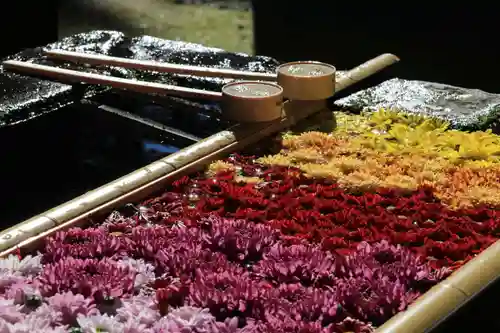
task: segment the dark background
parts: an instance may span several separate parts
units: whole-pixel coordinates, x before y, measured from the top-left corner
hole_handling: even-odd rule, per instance
[[[385,76],[397,76],[410,79],[419,79],[481,89],[499,93],[497,78],[500,74],[500,49],[497,45],[497,8],[492,5],[488,6],[465,3],[448,4],[435,1],[431,5],[403,2],[381,5],[372,2],[318,1],[308,2],[306,6],[303,1],[263,0],[253,0],[255,53],[274,57],[283,61],[312,59],[334,64],[339,68],[350,68],[381,53],[390,52],[401,57],[402,63],[385,72]],[[18,0],[9,2],[9,7],[0,21],[0,27],[3,35],[0,56],[11,54],[24,48],[42,45],[57,40],[57,1]],[[95,8],[82,11],[82,3],[91,8],[92,1],[60,0],[77,14],[71,19],[89,23],[94,19],[108,29],[140,31],[135,27],[130,27],[127,20]],[[225,0],[216,3],[234,3],[245,6],[248,1]],[[201,30],[199,40],[204,41]],[[67,17],[69,13],[64,13],[63,18]],[[172,36],[158,36],[168,38]]]
[[[1,36],[0,45],[0,57],[9,55],[24,49],[44,45],[57,40],[57,25],[58,19],[57,15],[58,1],[54,0],[39,1],[35,0],[14,0],[4,4],[4,7],[0,21],[0,32]]]
[[[384,2],[326,1],[311,1],[307,7],[302,2],[254,0],[255,46],[257,52],[285,60],[312,59],[332,63],[341,68],[350,68],[370,58],[382,53],[389,52],[398,55],[402,60],[401,64],[384,73],[411,79],[418,79],[432,81],[473,88],[479,88],[493,92],[500,92],[500,87],[497,83],[500,72],[500,49],[497,44],[498,38],[498,8],[466,2],[456,2],[452,5],[448,2],[433,1],[426,4],[415,1],[409,2],[405,1],[379,5]]]

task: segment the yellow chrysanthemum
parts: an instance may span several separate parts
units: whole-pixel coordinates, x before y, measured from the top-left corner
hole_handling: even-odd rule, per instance
[[[230,163],[218,160],[210,164],[206,172],[207,176],[213,176],[218,173],[224,171],[233,171],[236,169],[234,165]]]
[[[279,154],[260,158],[259,163],[297,167],[312,177],[324,177],[335,179],[344,187],[369,189],[379,187],[396,187],[402,189],[412,190],[424,185],[434,188],[437,197],[454,207],[467,207],[478,204],[500,205],[500,188],[496,183],[500,178],[500,137],[489,131],[480,131],[471,133],[447,129],[449,124],[443,121],[385,110],[369,114],[353,115],[336,112],[337,128],[332,134],[310,132],[299,134],[288,133],[283,139],[284,150]]]

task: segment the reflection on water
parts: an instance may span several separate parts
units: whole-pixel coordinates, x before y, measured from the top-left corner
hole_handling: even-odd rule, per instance
[[[165,153],[170,154],[175,152],[178,151],[178,148],[171,145],[166,145],[161,142],[159,143],[144,141],[144,148],[146,152],[151,152],[156,154],[160,154]]]

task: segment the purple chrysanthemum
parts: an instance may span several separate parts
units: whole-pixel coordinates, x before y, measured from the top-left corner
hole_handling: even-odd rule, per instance
[[[227,256],[229,260],[245,262],[254,262],[261,259],[263,253],[277,241],[279,235],[278,231],[266,225],[249,223],[244,220],[233,220],[225,219],[215,216],[211,216],[201,220],[200,224],[204,230],[203,239],[204,243],[213,251],[221,252]]]
[[[185,277],[189,278],[193,278],[197,269],[216,269],[223,271],[227,268],[229,264],[225,256],[219,253],[215,253],[203,248],[200,244],[186,243],[181,243],[177,244],[174,244],[158,252],[156,256],[157,268],[160,268],[162,273],[181,278]]]
[[[163,226],[157,226],[145,227],[141,226],[133,229],[130,238],[134,243],[134,247],[132,250],[132,256],[137,257],[141,257],[147,260],[154,260],[159,251],[173,245],[179,245],[183,243],[191,244],[192,243],[198,244],[201,242],[198,231],[195,229],[179,228],[174,229]]]
[[[241,329],[239,333],[293,333],[297,332],[304,333],[331,333],[330,327],[325,327],[319,322],[306,322],[299,320],[295,320],[290,317],[283,317],[275,318],[277,317],[268,316],[265,321],[260,321],[254,322],[248,325]]]
[[[331,326],[331,333],[343,333],[347,332],[364,333],[369,333],[373,332],[375,328],[371,325],[364,322],[360,320],[349,317],[346,317],[340,322]]]
[[[346,274],[339,274],[350,277],[361,276],[387,277],[392,281],[397,280],[402,283],[411,286],[418,284],[432,285],[443,279],[450,273],[449,269],[434,270],[427,264],[423,262],[422,258],[416,255],[409,250],[399,245],[395,246],[390,244],[386,241],[371,245],[365,242],[360,243],[356,252],[343,258],[346,260],[339,260],[337,272],[340,270]]]
[[[61,231],[57,233],[53,237],[49,237],[46,241],[44,257],[45,261],[50,263],[69,257],[84,259],[98,259],[106,257],[112,258],[126,254],[131,242],[128,238],[108,233],[104,228],[90,228],[86,229],[74,228],[67,231]]]
[[[269,252],[264,255],[264,259],[257,264],[253,269],[259,275],[276,283],[301,283],[307,286],[328,284],[331,283],[331,276],[335,266],[335,262],[333,256],[318,247],[309,245],[296,245],[286,246],[282,244],[277,244],[270,249]]]
[[[340,292],[341,305],[350,313],[367,322],[372,322],[377,325],[381,324],[398,312],[405,310],[408,305],[420,295],[420,293],[413,291],[399,281],[389,281],[387,278],[359,277],[344,280],[339,288]]]
[[[218,321],[222,321],[229,317],[259,317],[263,315],[268,291],[258,282],[252,280],[249,274],[239,269],[235,268],[234,269],[222,272],[206,271],[199,270],[194,281],[190,286],[189,296],[187,302],[190,305],[201,308],[208,308]]]
[[[47,264],[37,280],[41,286],[40,288],[44,296],[51,296],[60,293],[71,291],[76,294],[81,294],[86,297],[92,297],[98,301],[101,301],[109,297],[114,298],[133,293],[136,274],[135,270],[108,259],[99,260],[93,259],[76,259],[69,257],[52,264]]]

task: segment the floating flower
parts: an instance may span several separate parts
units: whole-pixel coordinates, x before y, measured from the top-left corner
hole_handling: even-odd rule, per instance
[[[42,296],[36,284],[29,280],[20,280],[9,287],[5,294],[5,297],[14,301],[16,304],[23,305],[30,308],[35,308],[39,306],[42,300]]]
[[[269,226],[250,224],[243,220],[232,220],[222,219],[217,216],[210,216],[201,220],[200,223],[204,228],[203,241],[210,250],[223,253],[231,260],[235,260],[245,262],[251,262],[260,260],[263,254],[277,241],[279,234],[275,229]]]
[[[74,326],[79,315],[80,316],[91,316],[99,314],[93,299],[85,298],[83,295],[75,294],[70,291],[65,293],[57,294],[46,299],[47,305],[46,310],[50,312],[52,316],[56,316],[58,324]]]
[[[35,275],[41,271],[42,267],[41,261],[42,257],[39,255],[33,256],[29,255],[21,259],[14,255],[10,255],[6,258],[0,259],[0,272],[7,274],[17,274],[25,276]]]
[[[277,244],[268,251],[258,265],[254,266],[254,271],[261,276],[278,284],[285,283],[300,283],[305,286],[322,285],[331,281],[332,273],[335,268],[335,264],[333,256],[317,247],[306,245],[299,245],[285,246],[281,244]]]
[[[217,320],[222,321],[231,317],[256,317],[261,316],[265,308],[265,304],[264,300],[267,290],[250,278],[250,276],[237,269],[236,270],[221,272],[199,271],[194,281],[190,286],[189,296],[187,302],[190,305],[202,308],[207,308]]]
[[[63,326],[55,327],[50,327],[50,319],[34,316],[27,316],[26,318],[13,324],[7,322],[0,319],[0,332],[17,333],[66,333],[68,332],[67,328]]]
[[[82,315],[78,316],[77,321],[80,329],[82,333],[95,333],[99,332],[114,333],[122,333],[123,325],[114,318],[109,316],[105,314],[106,315],[102,315],[86,316]]]
[[[60,259],[67,257],[86,259],[98,259],[106,257],[116,257],[126,253],[125,251],[130,246],[130,241],[126,238],[107,232],[103,229],[98,228],[96,229],[91,228],[87,229],[74,228],[67,231],[58,232],[54,237],[47,238],[45,248],[44,259],[48,262],[54,262]]]
[[[122,322],[135,322],[143,325],[146,327],[152,327],[160,318],[160,313],[153,298],[150,296],[134,296],[127,299],[122,300],[122,306],[116,310],[117,318]]]
[[[151,264],[146,262],[142,259],[123,258],[117,262],[118,264],[128,268],[135,271],[136,273],[134,284],[135,289],[138,290],[143,286],[148,284],[152,282],[155,278],[155,267]]]
[[[134,289],[134,285],[136,274],[135,270],[108,259],[96,260],[98,259],[76,259],[69,257],[52,264],[46,264],[38,279],[43,296],[52,296],[57,293],[61,293],[69,291],[80,294],[86,297],[92,297],[98,301],[102,301],[108,297],[119,297],[132,293]]]
[[[8,323],[14,324],[20,322],[25,319],[25,315],[22,312],[22,306],[14,303],[13,299],[0,299],[0,319]]]
[[[154,327],[154,331],[165,332],[204,332],[208,330],[213,326],[215,326],[215,318],[209,313],[208,309],[201,309],[189,306],[185,306],[176,309],[167,314],[167,316],[161,319]]]

